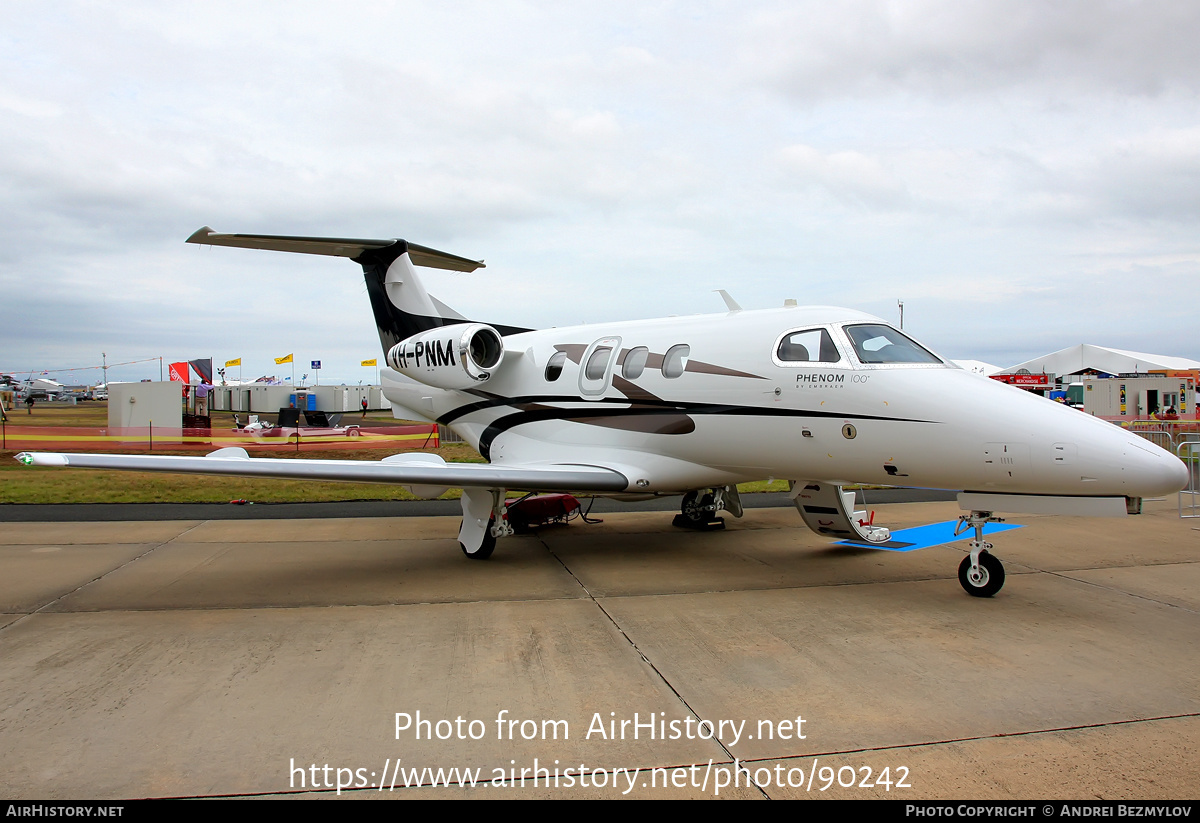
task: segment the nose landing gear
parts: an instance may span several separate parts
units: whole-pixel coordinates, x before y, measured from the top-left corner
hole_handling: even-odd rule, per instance
[[[968,543],[970,551],[960,564],[958,574],[960,583],[968,594],[978,597],[991,597],[1004,586],[1005,574],[1002,562],[988,552],[993,548],[991,543],[983,540],[983,529],[987,522],[1003,522],[1002,518],[994,517],[990,511],[973,511],[968,515],[959,516],[960,524],[955,530],[956,536],[971,528],[975,529],[975,538]]]

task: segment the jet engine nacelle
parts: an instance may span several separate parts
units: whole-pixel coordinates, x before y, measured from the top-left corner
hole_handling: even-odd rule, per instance
[[[472,388],[489,379],[503,358],[504,348],[501,336],[494,328],[482,323],[464,323],[437,328],[414,335],[395,345],[387,354],[388,365],[396,371],[427,385],[450,390]]]

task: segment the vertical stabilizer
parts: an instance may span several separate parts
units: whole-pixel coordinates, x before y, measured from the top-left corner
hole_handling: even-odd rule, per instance
[[[413,264],[413,256],[406,241],[400,240],[391,246],[367,251],[355,259],[363,266],[364,276],[383,350],[387,352],[397,343],[418,333],[444,326],[470,322],[467,318],[430,294],[426,289]],[[520,332],[528,329],[500,325],[493,325],[503,335]]]
[[[444,317],[424,286],[413,265],[407,243],[401,240],[386,248],[369,250],[355,260],[362,265],[368,293],[383,350],[388,351],[397,343],[415,334],[451,323],[463,322],[462,317],[453,311],[454,317]]]

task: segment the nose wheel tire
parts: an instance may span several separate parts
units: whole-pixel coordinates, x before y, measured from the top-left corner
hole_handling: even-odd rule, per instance
[[[960,583],[965,591],[972,596],[981,597],[990,597],[997,593],[1004,586],[1005,574],[1002,562],[985,551],[979,554],[979,567],[973,571],[970,555],[964,557],[959,567],[958,574]]]

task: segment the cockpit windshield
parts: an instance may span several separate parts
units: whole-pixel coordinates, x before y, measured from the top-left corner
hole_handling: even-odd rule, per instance
[[[897,330],[885,325],[873,324],[843,326],[844,330],[851,341],[858,359],[862,364],[942,364],[942,360]]]

